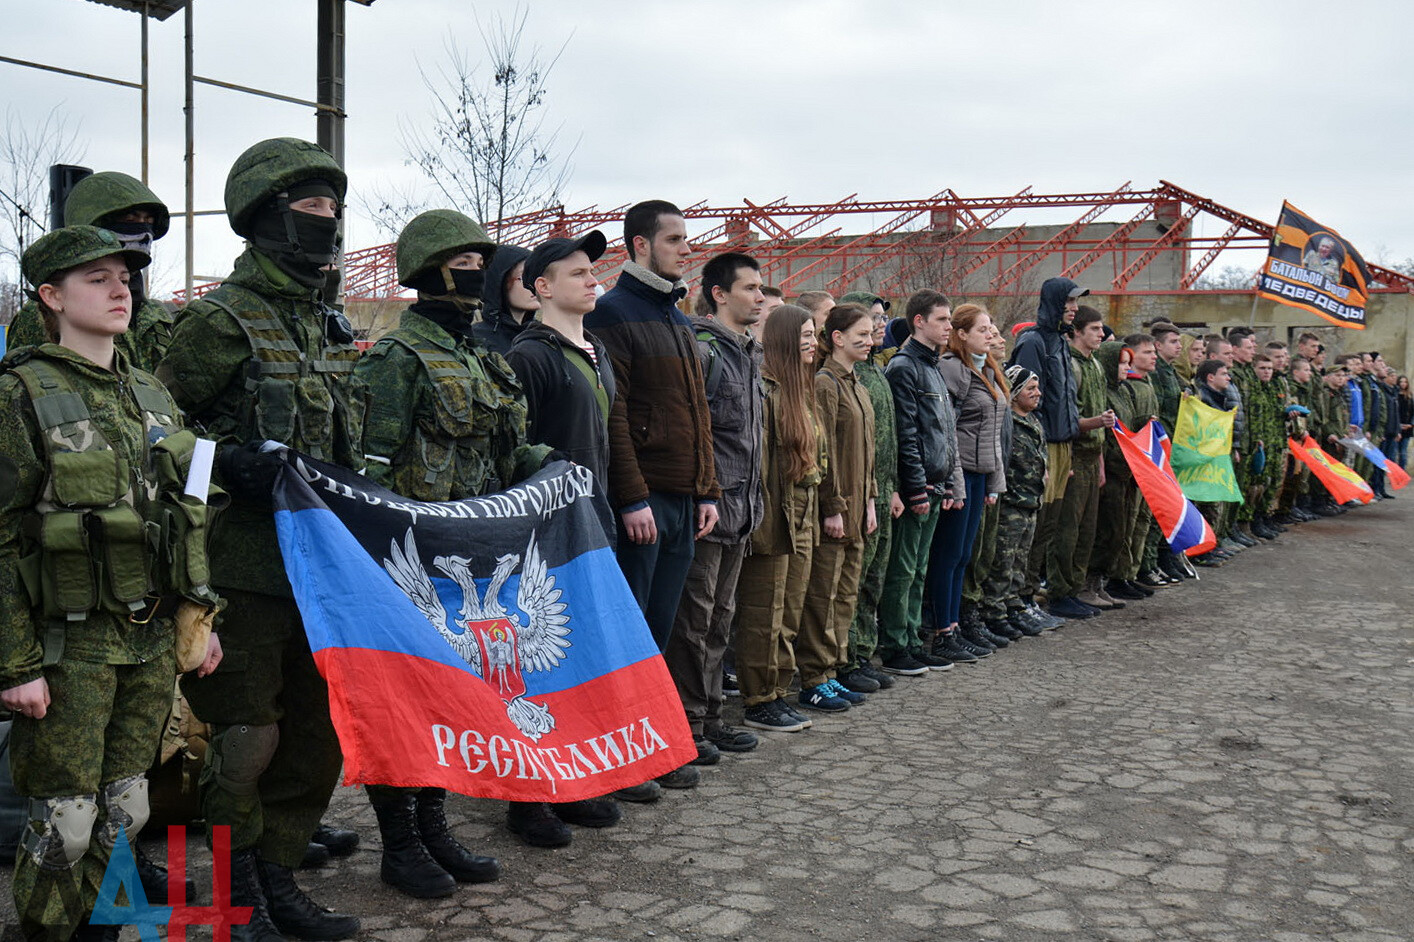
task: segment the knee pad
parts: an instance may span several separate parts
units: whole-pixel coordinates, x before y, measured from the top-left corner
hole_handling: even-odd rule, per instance
[[[257,791],[259,778],[268,766],[275,753],[279,740],[278,726],[274,724],[260,725],[239,724],[227,727],[217,733],[211,743],[208,757],[213,779],[220,786],[235,795],[251,795]]]
[[[22,842],[23,847],[38,868],[49,870],[69,869],[80,860],[89,846],[98,812],[95,794],[41,799],[31,799],[29,809],[29,825]]]
[[[115,844],[119,831],[125,831],[130,845],[135,843],[138,834],[149,818],[148,785],[146,777],[140,774],[105,785],[98,797],[99,803],[106,809],[107,817],[97,836],[100,844],[111,849]]]

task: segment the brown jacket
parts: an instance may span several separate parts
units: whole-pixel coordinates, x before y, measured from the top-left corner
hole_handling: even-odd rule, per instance
[[[779,430],[780,412],[780,386],[775,380],[764,376],[762,380],[765,391],[763,431],[762,472],[764,488],[764,517],[751,537],[751,552],[756,555],[790,555],[804,550],[807,541],[814,546],[819,527],[804,528],[803,521],[814,522],[818,506],[818,486],[822,476],[819,470],[813,471],[802,481],[788,481]]]
[[[830,358],[816,374],[815,387],[820,422],[825,431],[829,461],[819,492],[820,516],[822,520],[836,514],[843,514],[845,538],[835,541],[822,533],[821,541],[852,542],[865,540],[867,523],[866,508],[878,494],[875,474],[874,413],[868,392],[859,381],[855,372]]]
[[[689,320],[675,306],[687,290],[681,283],[673,284],[631,261],[625,265],[614,288],[602,296],[584,323],[607,348],[614,368],[617,392],[609,418],[610,465],[608,490],[612,502],[619,511],[647,500],[650,490],[714,500],[721,496],[715,476],[711,421],[695,337]]]

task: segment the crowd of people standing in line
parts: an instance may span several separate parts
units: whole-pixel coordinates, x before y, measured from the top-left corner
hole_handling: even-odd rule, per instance
[[[623,219],[628,260],[602,295],[593,270],[608,244],[598,231],[525,248],[495,244],[474,219],[437,209],[410,220],[396,244],[398,282],[418,295],[394,328],[363,353],[337,305],[337,232],[347,181],[336,161],[310,142],[282,138],[254,144],[233,165],[225,187],[228,221],[248,243],[229,278],[176,315],[144,296],[142,272],[169,223],[166,205],[127,174],[99,172],[74,187],[63,227],[36,241],[22,261],[33,299],[12,325],[0,390],[0,610],[0,701],[16,715],[11,747],[14,783],[30,809],[13,885],[27,939],[116,938],[116,929],[86,920],[120,831],[132,840],[148,818],[147,779],[178,676],[173,620],[217,626],[184,661],[179,689],[212,732],[198,791],[207,827],[231,827],[231,904],[252,907],[238,940],[341,939],[359,932],[358,918],[319,907],[295,881],[294,870],[354,849],[358,835],[320,823],[341,767],[339,744],[275,539],[271,492],[283,458],[261,446],[268,440],[353,470],[418,501],[460,500],[504,489],[563,456],[591,469],[617,515],[617,559],[678,689],[698,751],[692,763],[606,797],[567,803],[510,802],[506,826],[532,846],[566,846],[576,827],[610,827],[622,818],[619,801],[644,802],[699,784],[701,767],[758,747],[760,734],[801,733],[823,715],[848,713],[901,681],[976,663],[1019,641],[1149,596],[1196,573],[1166,545],[1107,429],[1158,419],[1171,431],[1183,394],[1239,413],[1233,459],[1248,497],[1237,514],[1207,509],[1226,542],[1198,562],[1211,565],[1298,520],[1342,512],[1280,450],[1288,431],[1311,431],[1328,448],[1361,429],[1402,463],[1414,414],[1406,378],[1392,376],[1377,353],[1324,359],[1314,334],[1258,350],[1250,330],[1193,338],[1166,321],[1116,340],[1073,280],[1052,277],[1041,287],[1037,319],[1009,344],[986,308],[925,287],[894,307],[877,294],[805,292],[788,304],[749,255],[727,251],[708,260],[691,303],[683,274],[691,249],[682,212],[663,200],[635,204]],[[368,786],[382,839],[381,879],[413,897],[447,897],[461,883],[498,879],[499,862],[464,848],[448,826],[442,789]],[[197,436],[218,441],[211,518],[181,492]],[[139,856],[147,892],[165,898],[166,873]],[[741,695],[745,729],[725,722],[724,699]]]

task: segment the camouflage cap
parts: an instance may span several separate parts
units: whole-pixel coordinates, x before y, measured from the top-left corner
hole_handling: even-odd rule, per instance
[[[52,283],[57,276],[77,266],[114,255],[122,255],[130,270],[138,270],[146,267],[151,260],[147,253],[125,247],[115,233],[92,226],[69,226],[49,232],[33,243],[25,252],[22,259],[22,268],[25,279],[36,288],[43,284]]]
[[[458,211],[445,209],[423,212],[408,223],[398,238],[396,249],[396,260],[399,283],[406,287],[412,286],[408,283],[418,275],[445,262],[452,257],[465,252],[479,251],[488,262],[494,253],[495,245],[480,224]]]
[[[97,226],[114,220],[107,218],[132,211],[145,210],[154,215],[153,238],[162,238],[169,230],[170,216],[167,206],[142,182],[124,173],[112,171],[104,171],[86,177],[75,184],[64,205],[64,221],[67,226]]]
[[[293,185],[312,179],[324,180],[330,184],[340,202],[345,198],[347,184],[347,176],[332,155],[314,143],[294,138],[274,138],[255,144],[240,155],[231,168],[225,185],[224,202],[231,227],[238,235],[249,236],[249,223],[253,214],[270,199]]]

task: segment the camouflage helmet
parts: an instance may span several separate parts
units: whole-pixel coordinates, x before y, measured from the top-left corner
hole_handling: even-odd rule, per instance
[[[345,172],[328,152],[314,143],[294,138],[274,138],[253,145],[237,158],[228,175],[225,187],[224,202],[231,227],[239,235],[249,237],[249,224],[254,213],[269,200],[291,186],[310,179],[321,179],[328,182],[342,203],[346,192],[347,180]]]
[[[120,172],[105,171],[86,176],[75,185],[67,198],[64,208],[64,222],[70,226],[98,226],[108,217],[136,210],[147,210],[155,216],[153,238],[162,238],[169,229],[170,216],[168,208],[147,186],[131,176]]]
[[[41,285],[53,282],[56,277],[69,269],[113,255],[122,255],[130,271],[147,267],[151,260],[147,252],[125,247],[116,233],[93,226],[79,225],[53,230],[35,241],[25,252],[22,259],[22,268],[25,279],[36,289]]]
[[[454,256],[465,252],[476,251],[482,253],[488,263],[495,249],[495,245],[480,224],[456,210],[439,209],[422,213],[409,222],[399,236],[396,247],[397,272],[399,283],[406,287],[414,287],[410,283],[417,275],[441,265]]]

